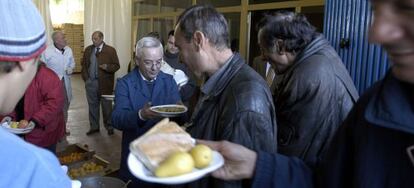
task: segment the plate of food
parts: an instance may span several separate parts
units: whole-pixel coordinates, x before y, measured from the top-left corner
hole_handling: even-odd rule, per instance
[[[182,105],[172,104],[168,104],[170,105],[162,105],[149,107],[151,108],[149,109],[159,114],[163,117],[175,117],[179,116],[183,114],[188,110],[186,106]]]
[[[34,129],[34,124],[29,124],[29,122],[25,120],[23,120],[19,122],[14,121],[1,123],[1,127],[2,127],[8,131],[15,134],[26,134],[30,132]]]
[[[174,122],[170,122],[167,118],[157,124],[142,136],[130,143],[130,153],[127,160],[127,163],[132,174],[141,180],[154,183],[166,184],[170,185],[187,183],[199,179],[213,171],[221,167],[224,163],[223,157],[217,152],[204,145],[195,145],[195,140]]]

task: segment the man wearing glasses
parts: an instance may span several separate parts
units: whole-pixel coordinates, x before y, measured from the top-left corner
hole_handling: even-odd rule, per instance
[[[115,90],[115,104],[112,116],[112,125],[123,132],[122,139],[122,146],[120,172],[120,177],[126,181],[130,179],[133,187],[151,187],[156,186],[141,182],[130,174],[127,165],[127,158],[129,151],[129,143],[136,138],[142,135],[161,119],[160,115],[148,109],[153,105],[175,104],[181,102],[177,85],[172,76],[164,73],[160,71],[163,57],[163,49],[162,45],[158,39],[151,37],[145,37],[137,42],[135,59],[136,67],[129,74],[118,80]]]

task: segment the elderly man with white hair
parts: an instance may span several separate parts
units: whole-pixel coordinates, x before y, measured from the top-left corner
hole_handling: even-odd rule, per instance
[[[55,31],[52,35],[53,45],[48,46],[48,47],[42,55],[41,60],[45,63],[47,67],[53,70],[57,75],[64,85],[64,92],[65,96],[64,107],[64,113],[65,123],[67,122],[68,116],[68,110],[72,96],[71,80],[71,76],[75,67],[75,63],[73,54],[72,49],[68,46],[65,38],[65,34],[61,31]]]
[[[155,186],[140,181],[131,175],[127,166],[127,157],[129,153],[129,143],[136,138],[143,134],[162,119],[158,114],[149,109],[151,105],[175,104],[181,102],[178,87],[172,76],[164,73],[160,71],[163,55],[163,47],[159,40],[152,37],[144,37],[137,42],[136,49],[136,55],[135,59],[136,67],[128,74],[118,80],[115,90],[115,104],[112,115],[112,123],[115,128],[123,131],[122,140],[122,146],[120,172],[120,177],[126,181],[132,179],[132,187],[142,186],[143,187],[151,187]]]

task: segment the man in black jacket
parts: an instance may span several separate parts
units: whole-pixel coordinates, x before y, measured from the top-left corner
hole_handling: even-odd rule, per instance
[[[270,91],[265,81],[254,70],[250,68],[238,54],[233,54],[229,46],[229,37],[226,19],[212,7],[198,5],[188,9],[180,15],[175,30],[175,42],[180,51],[181,59],[196,76],[208,78],[201,88],[201,95],[193,114],[187,130],[194,138],[213,140],[227,140],[241,144],[251,149],[272,152],[276,152],[277,147],[276,140],[276,118]],[[247,187],[243,181],[223,181],[209,177],[193,183],[189,187],[218,187],[222,188],[237,187]]]
[[[322,35],[316,32],[315,28],[308,22],[305,16],[291,12],[281,11],[273,15],[264,17],[258,25],[259,44],[262,51],[262,57],[270,63],[276,72],[277,76],[274,101],[276,109],[278,128],[278,151],[282,154],[299,157],[312,166],[319,161],[325,151],[337,129],[344,119],[358,98],[358,93],[348,72],[336,52]]]

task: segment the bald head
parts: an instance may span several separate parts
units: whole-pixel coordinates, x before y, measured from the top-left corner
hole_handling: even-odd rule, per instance
[[[92,38],[93,44],[95,47],[99,47],[103,42],[104,35],[103,34],[101,31],[96,31],[92,34]]]
[[[63,49],[67,44],[67,42],[66,42],[64,33],[61,31],[56,31],[52,33],[52,39],[55,46],[59,49]]]

